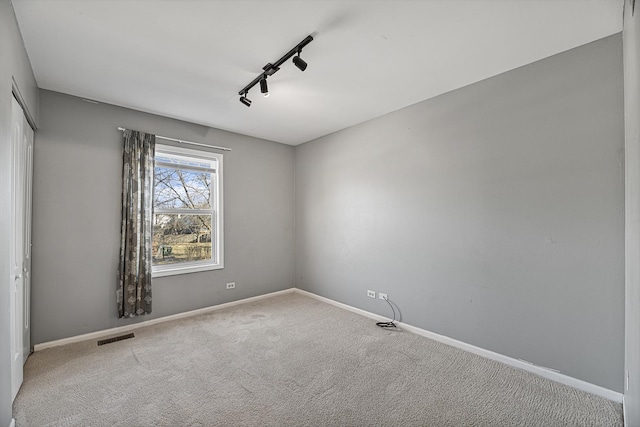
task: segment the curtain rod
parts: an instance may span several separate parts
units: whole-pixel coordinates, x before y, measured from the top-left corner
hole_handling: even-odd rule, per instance
[[[205,144],[178,139],[163,136],[157,135],[156,134],[156,138],[158,138],[176,142],[186,144],[200,146],[205,147],[222,150],[225,151],[232,151],[232,149],[227,147],[217,146]],[[118,127],[119,132],[120,131],[124,131],[128,129],[122,127]]]

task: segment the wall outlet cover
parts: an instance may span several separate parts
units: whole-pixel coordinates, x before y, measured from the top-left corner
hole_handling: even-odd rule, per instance
[[[375,291],[367,290],[367,296],[371,298],[376,298],[376,293]]]

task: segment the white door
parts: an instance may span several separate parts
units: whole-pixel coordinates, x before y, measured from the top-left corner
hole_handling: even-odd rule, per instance
[[[25,158],[23,163],[24,167],[24,219],[23,230],[24,228],[23,249],[24,256],[23,275],[23,322],[22,326],[23,330],[23,365],[31,352],[30,323],[31,267],[31,250],[32,246],[31,235],[32,213],[33,163],[33,152],[34,132],[24,117],[23,122],[23,132],[24,134],[23,143]]]
[[[23,333],[24,281],[23,277],[24,231],[24,144],[23,135],[24,115],[22,109],[15,99],[12,99],[12,142],[11,146],[12,154],[11,235],[10,261],[11,265],[10,309],[11,325],[11,382],[12,400],[16,396],[23,380]]]

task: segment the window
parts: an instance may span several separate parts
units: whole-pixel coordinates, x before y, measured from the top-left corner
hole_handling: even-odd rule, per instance
[[[155,155],[153,206],[154,210],[152,243],[153,257],[153,276],[155,277],[223,268],[222,183],[222,154],[165,145],[156,144]]]

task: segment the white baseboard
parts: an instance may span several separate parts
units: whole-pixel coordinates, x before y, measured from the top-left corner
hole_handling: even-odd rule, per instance
[[[527,371],[557,382],[613,401],[619,403],[623,403],[623,394],[591,383],[568,376],[557,371],[504,355],[438,334],[401,322],[396,322],[402,329],[475,354],[522,370]],[[378,321],[385,321],[389,320],[388,318],[323,297],[297,288],[295,288],[295,292],[305,295]]]
[[[34,352],[40,351],[45,349],[88,340],[92,340],[106,337],[157,324],[208,313],[237,305],[244,304],[280,295],[294,292],[294,288],[284,290],[275,292],[239,300],[176,314],[149,320],[138,323],[89,333],[62,339],[56,340],[34,345]]]
[[[342,303],[318,295],[298,288],[294,288],[294,292],[307,296],[350,311],[372,319],[378,321],[388,321],[389,319],[385,317]]]
[[[16,423],[15,425],[15,419],[12,418],[10,423],[9,426],[10,427],[15,427]]]
[[[618,403],[623,403],[623,394],[588,382],[571,377],[551,369],[536,365],[526,361],[513,358],[435,333],[401,322],[396,322],[401,328],[411,332],[443,343],[507,365],[533,373],[549,379],[595,395],[600,396]],[[146,321],[130,325],[103,330],[35,345],[33,351],[40,351],[48,348],[115,335],[148,326],[207,313],[237,305],[249,303],[263,299],[294,292],[319,300],[377,321],[386,321],[388,318],[296,288],[292,288],[267,294],[230,302]],[[11,427],[15,427],[13,420]]]

